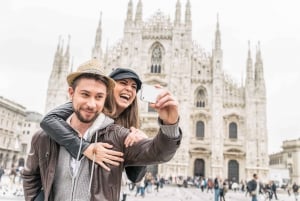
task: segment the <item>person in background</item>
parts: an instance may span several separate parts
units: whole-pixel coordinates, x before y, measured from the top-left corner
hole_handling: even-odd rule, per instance
[[[258,181],[258,177],[257,174],[253,174],[253,179],[250,181],[249,182],[247,186],[248,186],[251,197],[251,201],[258,201],[257,197],[258,197],[260,190],[260,186]]]
[[[273,193],[276,200],[278,200],[277,193],[276,194],[277,187],[274,181],[272,181],[271,187],[272,193]]]
[[[291,182],[288,182],[286,189],[289,196],[291,196],[292,184]]]
[[[219,193],[220,201],[225,201],[225,194],[226,194],[228,190],[228,186],[225,180],[223,182],[220,178],[219,183],[219,190],[220,188]]]
[[[145,177],[143,177],[142,180],[137,183],[136,188],[136,192],[135,196],[136,198],[139,193],[143,198],[145,195]]]
[[[299,191],[298,193],[299,189],[299,184],[298,186],[296,182],[295,181],[292,187],[295,198],[295,201],[298,201],[298,197]]]
[[[16,178],[17,174],[17,171],[14,165],[12,165],[9,175],[11,180],[14,185],[15,183]]]
[[[217,176],[214,180],[214,199],[215,201],[219,201],[220,191],[220,178]]]
[[[1,184],[1,179],[5,172],[3,167],[1,165],[0,170],[0,182]]]
[[[210,178],[208,178],[207,181],[207,194],[210,190],[211,193],[213,193],[213,189],[214,185],[213,180]]]
[[[104,156],[111,154],[110,149],[112,145],[100,143],[91,143],[85,140],[80,144],[80,140],[76,134],[76,131],[69,126],[65,121],[73,112],[72,103],[69,102],[49,112],[41,121],[41,128],[45,130],[47,134],[59,144],[65,147],[68,152],[75,158],[77,155],[77,151],[81,145],[82,149],[81,156],[84,155],[92,161],[94,156],[93,154],[96,153],[95,160],[100,166],[109,171],[107,164],[116,165],[120,158],[115,155],[110,158]],[[148,138],[148,136],[138,129],[139,125],[139,116],[137,98],[137,94],[141,87],[142,83],[138,75],[133,70],[126,68],[117,68],[108,75],[115,81],[115,85],[113,93],[113,101],[116,105],[116,111],[107,114],[114,119],[116,123],[131,130],[131,134],[126,138],[125,143],[126,146],[130,146],[134,143],[144,138]],[[146,173],[146,166],[133,166],[129,167],[125,167],[125,169],[128,179],[135,183],[142,179]],[[114,157],[116,158],[114,160],[110,159]]]

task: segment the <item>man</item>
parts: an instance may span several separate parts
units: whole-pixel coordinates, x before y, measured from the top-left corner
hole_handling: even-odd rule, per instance
[[[258,178],[257,174],[253,174],[253,178],[250,182],[249,180],[248,186],[251,197],[252,197],[252,201],[257,201],[257,198],[259,194],[259,189],[260,187],[258,182]]]
[[[277,187],[274,181],[272,181],[271,189],[274,195],[276,200],[278,200],[277,194],[276,190],[277,192]]]
[[[27,160],[26,165],[23,171],[23,181],[25,200],[34,200],[42,188],[44,191],[45,201],[75,200],[86,201],[90,200],[103,201],[119,201],[122,173],[125,166],[158,164],[170,160],[174,155],[180,143],[181,137],[181,133],[178,124],[179,119],[178,108],[178,104],[170,93],[164,90],[160,94],[156,103],[151,105],[158,111],[160,129],[157,135],[152,139],[144,139],[129,147],[124,146],[124,141],[130,131],[123,127],[113,124],[113,120],[104,114],[103,111],[109,108],[113,110],[114,104],[110,102],[113,91],[114,81],[105,75],[102,71],[98,62],[93,59],[80,66],[77,71],[68,75],[67,79],[69,86],[69,95],[72,102],[74,112],[67,121],[78,133],[79,137],[84,138],[93,142],[100,142],[112,145],[111,154],[107,155],[107,160],[113,160],[119,156],[124,156],[117,166],[106,164],[110,167],[110,171],[107,171],[85,157],[80,160],[76,160],[62,147],[49,138],[44,131],[38,131],[34,136],[32,140],[31,150]]]
[[[296,184],[296,183],[295,181],[292,187],[295,198],[295,201],[298,201],[298,197],[299,191],[298,193],[299,187],[300,186]]]

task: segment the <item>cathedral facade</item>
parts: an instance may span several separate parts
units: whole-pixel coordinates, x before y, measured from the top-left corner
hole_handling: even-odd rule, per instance
[[[223,52],[221,42],[221,32],[217,21],[213,47],[211,52],[207,52],[200,48],[192,39],[192,30],[191,7],[189,0],[182,6],[179,0],[176,4],[174,21],[158,10],[149,20],[143,20],[142,1],[139,0],[134,13],[132,0],[129,0],[124,27],[123,39],[105,52],[101,49],[102,38],[101,16],[99,22],[91,57],[100,60],[108,74],[115,67],[126,67],[135,70],[140,76],[143,82],[149,84],[159,84],[169,89],[178,99],[180,108],[180,126],[183,132],[183,137],[181,145],[174,158],[167,163],[154,167],[153,171],[166,177],[173,176],[197,176],[214,177],[219,176],[235,181],[251,178],[253,173],[257,173],[262,178],[268,178],[268,142],[266,120],[266,92],[260,46],[258,44],[254,61],[249,47],[245,65],[246,75],[245,81],[238,85],[223,71]],[[66,74],[70,71],[69,58],[69,44],[64,51],[60,42],[55,55],[52,72],[49,80],[46,111],[66,101]],[[157,131],[157,113],[151,110],[146,103],[140,101],[140,107],[141,129],[152,137]],[[181,19],[181,6],[185,11]]]

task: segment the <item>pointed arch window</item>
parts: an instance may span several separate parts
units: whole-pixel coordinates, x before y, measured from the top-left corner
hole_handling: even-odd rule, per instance
[[[238,130],[237,125],[235,122],[231,122],[229,125],[229,138],[232,139],[237,139],[237,128]]]
[[[151,58],[151,73],[161,73],[162,59],[162,49],[160,45],[157,45],[157,46],[153,48]]]
[[[196,126],[196,137],[199,138],[204,138],[205,134],[205,125],[203,121],[197,121]]]
[[[204,89],[200,89],[197,94],[196,97],[196,107],[205,108],[206,106],[206,93]]]

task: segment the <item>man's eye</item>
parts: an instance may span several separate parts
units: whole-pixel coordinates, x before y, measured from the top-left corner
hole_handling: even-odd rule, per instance
[[[84,97],[88,97],[89,95],[86,93],[85,93],[80,94]]]

